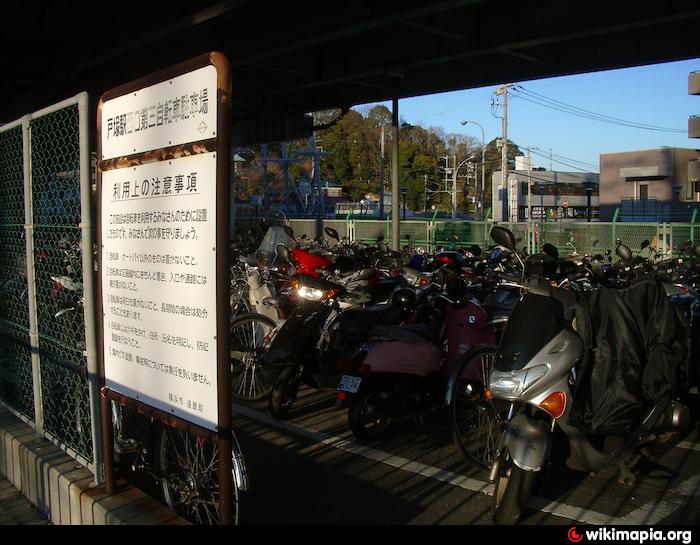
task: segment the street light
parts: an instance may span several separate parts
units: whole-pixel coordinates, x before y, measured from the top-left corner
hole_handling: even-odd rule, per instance
[[[541,222],[546,222],[546,216],[543,201],[545,187],[545,182],[541,181],[538,184],[541,200]]]
[[[452,200],[452,219],[456,219],[457,201],[456,187],[457,183],[457,174],[458,170],[461,166],[474,158],[476,156],[472,155],[460,162],[455,168],[453,174]]]
[[[587,222],[591,222],[592,214],[591,199],[593,190],[596,184],[592,181],[588,180],[582,183],[585,189],[587,197]]]
[[[461,121],[461,125],[465,125],[469,123],[475,124],[481,129],[482,137],[482,162],[481,164],[482,168],[481,191],[481,207],[482,221],[485,213],[485,140],[483,127],[477,122],[469,120]]]
[[[403,219],[405,222],[406,216],[406,195],[408,191],[408,189],[405,185],[400,188],[400,193],[403,198]]]

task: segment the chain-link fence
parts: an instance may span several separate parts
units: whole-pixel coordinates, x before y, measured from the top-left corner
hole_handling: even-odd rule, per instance
[[[97,475],[101,457],[95,446],[97,425],[97,378],[92,283],[91,185],[87,121],[87,95],[82,94],[0,128],[0,257],[2,264],[0,308],[0,399],[18,414],[34,424],[35,428],[91,468]],[[90,310],[90,321],[85,318],[85,308]]]
[[[28,313],[25,226],[23,146],[23,133],[21,124],[0,132],[0,347],[0,398],[28,419],[34,419],[35,412],[33,390],[31,348],[29,336],[29,317]]]

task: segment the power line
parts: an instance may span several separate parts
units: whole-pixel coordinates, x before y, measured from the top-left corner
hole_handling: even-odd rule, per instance
[[[549,158],[554,162],[570,167],[583,172],[590,172],[589,170],[583,169],[574,165],[572,165],[563,161],[551,158],[549,156],[539,153],[538,154],[535,150],[530,152],[534,154],[544,158]]]
[[[564,103],[532,92],[519,86],[514,89],[513,97],[554,110],[559,111],[580,117],[605,123],[639,129],[656,131],[661,132],[668,132],[685,133],[685,130],[642,124],[613,117],[597,113]]]
[[[601,114],[575,106],[566,103],[535,92],[525,88],[520,85],[518,90],[532,97],[568,108],[579,111],[585,114],[588,114],[618,122],[632,124],[653,129],[673,131],[677,131],[680,129],[673,129],[666,127],[640,123],[626,120],[603,114]]]
[[[552,157],[559,157],[566,160],[586,166],[592,167],[597,169],[599,165],[582,161],[568,157],[561,155],[551,153]]]

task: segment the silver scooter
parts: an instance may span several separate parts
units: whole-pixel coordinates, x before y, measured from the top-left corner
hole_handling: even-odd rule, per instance
[[[538,474],[545,469],[549,461],[553,431],[557,425],[568,438],[570,449],[567,466],[578,471],[595,472],[606,466],[618,464],[623,472],[625,467],[621,462],[638,453],[643,444],[652,449],[678,439],[690,420],[688,406],[669,396],[659,399],[646,413],[641,423],[625,438],[618,438],[612,449],[609,442],[602,449],[593,445],[588,436],[570,423],[573,402],[572,393],[576,381],[575,366],[584,353],[584,342],[576,332],[576,297],[573,292],[540,284],[531,286],[520,285],[525,293],[512,312],[489,376],[488,389],[493,398],[510,401],[511,405],[490,471],[490,482],[495,483],[494,500],[494,521],[499,524],[514,524],[521,518]],[[512,232],[496,225],[490,233],[493,240],[517,254]],[[624,263],[632,254],[627,247],[619,247],[617,253]],[[523,279],[527,267],[523,264]],[[626,477],[633,478],[628,469]]]

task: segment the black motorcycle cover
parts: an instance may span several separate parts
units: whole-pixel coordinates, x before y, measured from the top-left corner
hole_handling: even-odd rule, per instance
[[[586,348],[586,353],[577,366],[577,375],[570,423],[586,433],[626,435],[641,421],[647,408],[662,396],[674,395],[680,378],[687,370],[689,350],[689,328],[686,318],[668,300],[662,285],[650,279],[636,282],[626,289],[599,289],[580,297],[577,309],[577,328]]]

